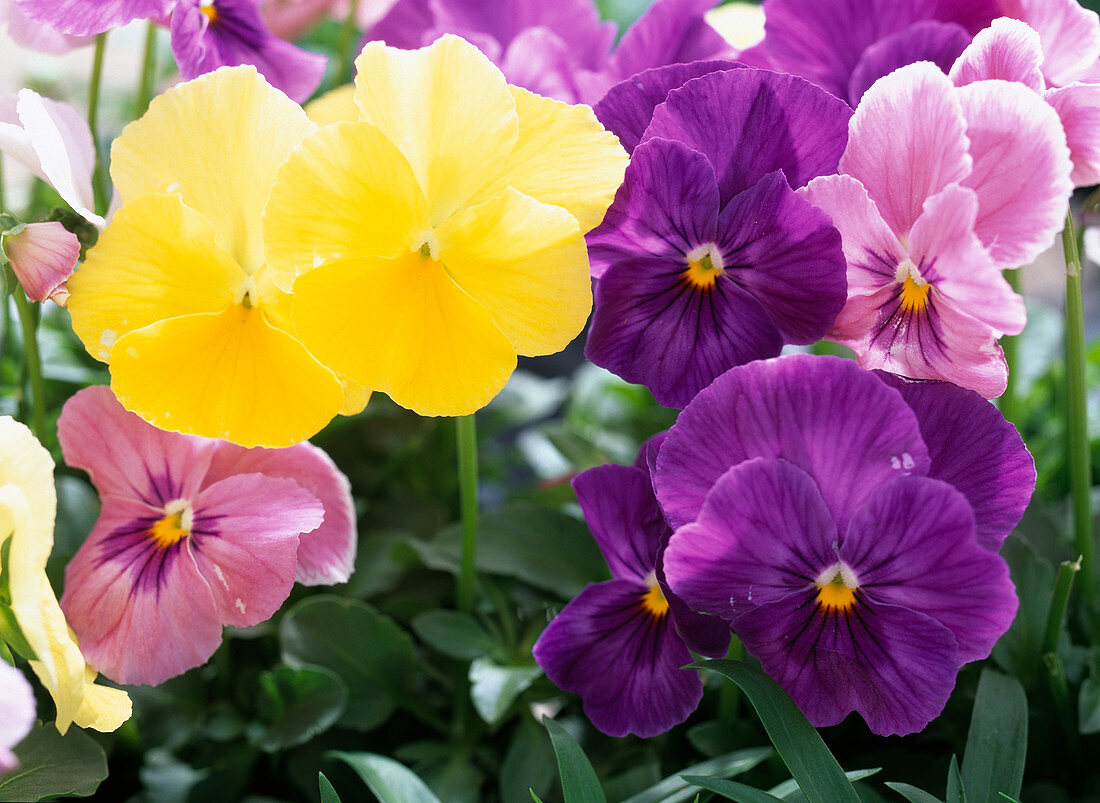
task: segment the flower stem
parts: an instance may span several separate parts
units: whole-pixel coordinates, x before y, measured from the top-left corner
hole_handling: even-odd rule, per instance
[[[1006,389],[999,400],[998,407],[1005,419],[1017,426],[1017,430],[1021,427],[1018,391],[1019,349],[1019,335],[1012,336],[1006,335],[1001,338],[1000,342],[1008,370]],[[1015,292],[1019,293],[1022,285],[1020,270],[1005,271],[1005,278]]]
[[[47,444],[45,387],[42,375],[40,358],[37,341],[37,311],[34,304],[30,302],[21,288],[17,288],[13,294],[22,330],[26,370],[30,380],[32,395],[32,428],[35,435],[42,444]]]
[[[1071,753],[1075,757],[1079,750],[1078,736],[1073,714],[1068,687],[1063,664],[1057,652],[1058,642],[1062,632],[1069,600],[1076,574],[1082,568],[1080,556],[1077,561],[1061,563],[1055,582],[1041,645],[1041,653],[1048,685],[1056,715]]]
[[[147,25],[141,77],[135,103],[134,116],[138,117],[142,116],[147,108],[152,97],[157,63],[157,25],[150,20]]]
[[[96,35],[92,71],[89,88],[88,115],[88,122],[96,152],[96,163],[93,175],[93,189],[95,197],[95,211],[100,214],[106,213],[106,193],[103,181],[102,164],[99,154],[97,129],[100,92],[107,32]]]
[[[1067,413],[1066,430],[1075,551],[1080,555],[1082,574],[1079,588],[1086,602],[1091,605],[1095,597],[1095,583],[1090,492],[1091,484],[1091,467],[1087,423],[1086,388],[1086,355],[1079,243],[1071,210],[1068,215],[1062,237],[1066,266],[1066,311]]]
[[[462,520],[462,548],[457,590],[457,606],[460,611],[468,613],[473,610],[475,580],[476,576],[476,554],[478,534],[478,488],[477,441],[474,415],[455,418],[456,427],[461,516]]]
[[[358,0],[350,0],[348,14],[345,20],[340,39],[339,59],[337,77],[337,85],[341,85],[352,79],[352,67],[354,59],[353,46],[357,30],[357,24]]]

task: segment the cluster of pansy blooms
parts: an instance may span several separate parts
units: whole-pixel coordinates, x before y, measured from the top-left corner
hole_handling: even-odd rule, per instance
[[[2,247],[30,298],[67,300],[74,330],[91,355],[110,365],[111,387],[85,389],[67,402],[57,432],[67,464],[87,471],[104,502],[99,521],[69,566],[59,605],[45,577],[55,506],[50,457],[19,423],[0,418],[0,543],[0,603],[11,609],[11,640],[57,701],[57,726],[117,727],[130,713],[124,692],[95,683],[97,671],[120,683],[158,683],[210,658],[226,625],[254,625],[275,613],[293,586],[347,580],[357,543],[349,485],[323,453],[303,442],[337,415],[359,412],[374,390],[423,415],[469,415],[500,392],[521,356],[557,352],[580,333],[592,309],[587,356],[683,412],[674,428],[646,443],[634,465],[590,469],[573,486],[614,579],[590,587],[553,619],[534,648],[535,659],[607,734],[652,736],[686,719],[703,694],[690,654],[724,655],[732,631],[818,726],[858,711],[876,734],[916,732],[942,710],[962,664],[986,657],[1015,614],[1016,598],[998,549],[1025,509],[1036,477],[1021,438],[986,399],[1003,391],[1007,372],[997,339],[1024,327],[1023,305],[1001,273],[1032,260],[1058,233],[1071,189],[1100,174],[1096,116],[1100,21],[1070,1],[841,3],[766,0],[764,42],[740,55],[703,20],[710,0],[659,0],[617,44],[589,2],[399,0],[368,34],[353,85],[302,109],[320,77],[315,61],[265,31],[254,0],[116,0],[110,3],[14,1],[18,9],[66,34],[89,35],[135,18],[167,17],[185,84],[166,91],[113,142],[110,171],[118,198],[109,222],[95,213],[90,178],[95,146],[68,109],[27,91],[0,110],[0,146],[47,181],[102,234],[72,277],[80,244],[50,223],[6,226]],[[27,723],[25,686],[0,663],[0,681],[16,709],[0,732],[0,772]],[[825,337],[852,347],[859,360],[778,354]]]

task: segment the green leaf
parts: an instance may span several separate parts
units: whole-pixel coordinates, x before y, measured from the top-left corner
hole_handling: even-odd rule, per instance
[[[1078,725],[1080,733],[1087,735],[1100,732],[1100,647],[1094,647],[1090,650],[1088,659],[1089,669],[1089,675],[1081,684],[1078,697]]]
[[[780,783],[768,790],[769,793],[782,799],[794,803],[807,800],[806,796],[800,789],[795,779],[789,779]],[[878,774],[882,768],[873,768],[845,772],[845,777],[850,781],[855,782]]]
[[[490,725],[498,723],[507,713],[518,696],[543,674],[539,666],[500,666],[484,656],[473,661],[469,669],[470,693],[474,706],[481,718]]]
[[[903,797],[911,803],[943,803],[937,797],[919,788],[906,783],[892,782],[886,782],[885,785]]]
[[[258,707],[264,723],[263,728],[250,739],[265,752],[273,752],[305,743],[337,722],[344,711],[348,698],[348,687],[333,671],[324,668],[304,666],[297,668],[281,665],[259,676],[261,688]]]
[[[411,685],[417,658],[412,638],[394,622],[367,604],[330,595],[308,597],[293,607],[282,620],[279,633],[283,661],[291,667],[317,665],[333,671],[347,685],[349,697],[339,724],[365,731],[378,727],[391,715],[397,702],[413,696]]]
[[[858,803],[860,798],[817,732],[783,689],[761,670],[743,662],[724,660],[710,660],[691,665],[695,668],[717,671],[738,685],[755,708],[773,744],[801,789],[811,801],[827,801],[831,803]]]
[[[553,767],[554,756],[546,731],[540,727],[530,717],[524,716],[502,761],[499,781],[501,800],[506,801],[521,801],[530,789],[544,795],[554,778]]]
[[[748,771],[773,754],[773,750],[768,747],[758,747],[733,752],[689,767],[681,772],[695,776],[728,778]],[[683,778],[680,772],[665,779],[641,793],[630,798],[623,803],[673,803],[690,799],[695,793],[693,783]]]
[[[549,717],[544,717],[543,723],[549,734],[558,764],[563,795],[565,803],[606,803],[606,799],[596,774],[580,746],[562,725]]]
[[[418,776],[402,764],[384,756],[370,753],[349,753],[336,751],[327,755],[343,761],[353,769],[371,790],[381,803],[440,803],[439,799]]]
[[[974,800],[993,800],[999,791],[1016,798],[1020,793],[1026,759],[1028,732],[1028,706],[1025,692],[1018,680],[987,668],[982,671],[977,690],[961,771],[963,786]]]
[[[529,789],[530,796],[535,803],[542,803],[542,801],[539,797],[533,790]]]
[[[320,803],[342,803],[339,796],[329,780],[322,772],[318,772],[318,781],[319,787]]]
[[[736,803],[775,803],[783,800],[767,792],[762,791],[744,784],[728,780],[690,775],[683,775],[682,778],[693,785],[718,794]]]
[[[412,619],[410,623],[413,630],[421,640],[439,652],[453,658],[469,661],[479,657],[490,651],[496,644],[475,619],[469,614],[447,610],[432,610],[419,614]]]
[[[36,801],[51,797],[64,796],[84,797],[92,795],[107,776],[108,771],[104,752],[97,742],[77,727],[70,727],[65,736],[61,736],[54,725],[36,722],[31,731],[13,750],[19,761],[19,767],[0,777],[0,801]]]
[[[952,755],[947,782],[946,803],[966,803],[965,783],[962,779],[956,755]]]

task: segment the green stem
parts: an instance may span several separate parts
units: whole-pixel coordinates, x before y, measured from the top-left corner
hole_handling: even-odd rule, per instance
[[[147,25],[141,76],[134,111],[136,117],[142,116],[147,108],[152,97],[157,63],[157,25],[150,20]]]
[[[476,554],[478,535],[478,488],[477,441],[474,415],[455,418],[456,427],[462,530],[462,545],[460,569],[457,588],[457,610],[468,613],[473,610],[474,588],[476,577]]]
[[[352,80],[352,68],[355,55],[352,50],[358,30],[357,23],[358,0],[351,0],[347,17],[346,17],[340,39],[337,79],[337,86]]]
[[[1079,244],[1071,211],[1068,215],[1062,237],[1066,266],[1066,306],[1067,416],[1066,428],[1071,500],[1073,516],[1074,548],[1080,557],[1082,573],[1079,590],[1090,607],[1095,597],[1095,578],[1093,556],[1093,540],[1090,493],[1091,485],[1091,466],[1087,422],[1086,389],[1086,355]]]
[[[1041,655],[1046,674],[1046,679],[1057,719],[1071,753],[1074,757],[1079,749],[1077,733],[1064,666],[1057,652],[1058,644],[1064,625],[1068,604],[1076,574],[1081,568],[1081,559],[1061,563],[1055,581],[1041,644]]]
[[[1008,370],[1006,389],[999,400],[998,406],[1006,420],[1016,425],[1019,430],[1021,424],[1018,393],[1019,347],[1019,335],[1001,337],[1000,342]],[[1019,293],[1021,288],[1021,275],[1019,270],[1009,270],[1003,274],[1014,291]]]
[[[723,722],[731,724],[739,719],[740,690],[737,684],[724,679],[719,691],[718,708],[718,719]],[[728,660],[743,660],[745,655],[744,646],[736,636],[731,636],[731,643],[727,655]]]
[[[93,176],[93,189],[95,196],[95,211],[100,214],[106,213],[106,192],[103,179],[102,161],[99,157],[98,138],[98,118],[99,102],[107,33],[103,32],[96,36],[92,70],[89,88],[88,113],[88,122],[96,152],[96,164]]]
[[[1055,582],[1041,645],[1041,653],[1055,653],[1063,626],[1070,596],[1076,574],[1081,568],[1081,562],[1080,558],[1076,561],[1066,561],[1061,563]]]
[[[45,386],[42,375],[40,358],[37,341],[37,311],[34,304],[28,300],[20,287],[13,293],[22,331],[26,367],[30,382],[32,394],[32,430],[42,445],[47,443]]]

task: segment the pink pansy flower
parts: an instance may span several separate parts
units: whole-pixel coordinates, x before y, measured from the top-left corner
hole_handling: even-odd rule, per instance
[[[959,89],[932,63],[920,62],[902,68],[877,81],[864,96],[850,123],[849,141],[836,176],[816,178],[801,192],[829,214],[841,234],[848,270],[848,300],[828,337],[853,349],[865,369],[881,368],[909,378],[946,380],[993,398],[1003,392],[1008,373],[996,338],[1021,331],[1026,320],[1022,299],[1011,290],[1000,271],[1031,261],[1059,232],[1071,190],[1069,157],[1057,115],[1030,90],[1004,81],[984,81]]]
[[[0,96],[0,151],[14,159],[55,189],[74,211],[101,229],[106,225],[104,219],[95,213],[92,183],[96,154],[92,136],[82,114],[70,105],[43,97],[28,89],[21,89],[17,96],[9,95]]]
[[[21,46],[29,49],[52,54],[60,54],[91,43],[89,38],[66,35],[42,22],[30,19],[17,8],[13,0],[0,0],[0,29],[6,28],[11,39]]]
[[[1038,93],[1053,107],[1061,120],[1073,162],[1072,180],[1077,187],[1100,183],[1100,83],[1092,73],[1100,56],[1100,18],[1071,1],[1041,4],[1013,2],[1015,8],[1034,24],[1042,26],[1038,31],[1018,19],[1001,18],[978,34],[952,67],[950,75],[956,85],[963,86],[983,79],[999,79],[1021,83]],[[1040,5],[1048,12],[1042,15],[1035,13]]]
[[[35,720],[35,700],[31,686],[22,672],[0,659],[0,776],[16,767],[18,763],[17,758],[11,750],[28,734]]]
[[[348,579],[355,553],[355,526],[348,484],[321,451],[306,443],[284,450],[247,450],[225,442],[161,431],[124,410],[105,386],[81,390],[66,403],[57,430],[67,464],[87,470],[104,503],[91,534],[68,565],[62,607],[90,665],[120,683],[156,684],[206,661],[220,645],[222,625],[251,626],[269,618],[287,598],[296,577],[306,583],[332,583]]]
[[[69,294],[65,282],[72,273],[79,257],[80,245],[78,238],[58,222],[39,222],[25,225],[5,234],[0,241],[0,245],[11,264],[16,277],[29,299],[39,302],[52,300],[63,307]]]

